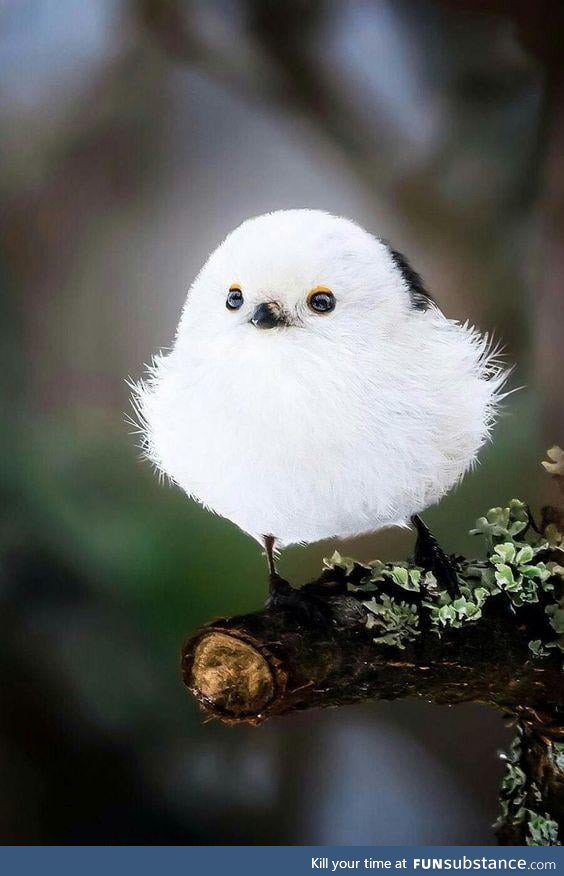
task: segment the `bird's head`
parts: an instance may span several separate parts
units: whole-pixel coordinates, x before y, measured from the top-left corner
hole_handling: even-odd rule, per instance
[[[303,343],[307,337],[316,338],[316,345],[328,341],[347,343],[351,346],[376,343],[378,339],[389,338],[410,312],[426,310],[431,301],[418,276],[399,253],[352,221],[315,210],[298,209],[269,213],[246,221],[233,231],[211,255],[190,290],[179,330],[179,340],[194,343],[196,338],[264,348],[265,344]]]

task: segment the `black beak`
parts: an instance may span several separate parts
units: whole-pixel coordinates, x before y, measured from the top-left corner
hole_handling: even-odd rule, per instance
[[[263,303],[257,306],[254,311],[250,321],[255,327],[262,329],[268,329],[283,326],[287,324],[285,317],[279,305],[273,301],[269,303]]]

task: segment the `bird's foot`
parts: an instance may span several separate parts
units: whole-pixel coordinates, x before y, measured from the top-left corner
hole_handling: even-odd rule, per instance
[[[277,573],[269,575],[269,595],[266,602],[266,607],[274,609],[286,609],[302,617],[305,623],[319,625],[327,624],[330,619],[328,610],[325,604],[318,599],[305,588],[295,588]]]
[[[269,574],[269,595],[267,601],[267,607],[275,606],[284,602],[284,600],[291,598],[291,595],[297,592],[290,583],[275,571]]]
[[[415,562],[424,569],[433,573],[439,584],[446,589],[452,599],[459,597],[460,593],[457,570],[454,562],[442,549],[436,539],[419,515],[415,515],[410,519],[417,532],[417,538],[414,556]]]
[[[286,609],[301,617],[306,624],[314,624],[318,625],[327,624],[330,619],[328,610],[325,604],[305,588],[296,589],[278,573],[275,562],[274,550],[276,541],[273,536],[269,535],[263,537],[269,575],[269,595],[266,602],[266,607],[276,609]]]

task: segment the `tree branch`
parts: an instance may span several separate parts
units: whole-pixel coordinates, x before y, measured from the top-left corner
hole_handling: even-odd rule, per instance
[[[390,587],[390,598],[370,599],[368,593],[348,593],[349,576],[330,573],[301,589],[298,605],[273,608],[213,623],[186,644],[183,660],[184,682],[208,713],[227,722],[259,723],[276,715],[316,707],[331,707],[370,700],[392,700],[415,695],[437,703],[479,702],[494,705],[506,711],[536,715],[547,728],[564,721],[564,684],[559,655],[535,660],[528,644],[541,636],[542,609],[511,611],[504,597],[490,600],[481,620],[437,633],[431,628],[429,611],[422,599]],[[373,633],[382,631],[369,624],[383,616],[385,625],[379,642]],[[419,632],[402,647],[384,641],[409,637],[411,630]],[[374,615],[368,606],[372,603],[388,615]]]
[[[559,514],[553,509],[543,509],[543,525],[538,529],[527,506],[514,499],[507,508],[492,508],[471,531],[485,542],[486,556],[482,559],[451,558],[457,567],[460,596],[453,599],[431,573],[411,562],[362,564],[335,553],[318,579],[285,596],[281,603],[246,615],[216,621],[192,637],[184,646],[182,666],[185,685],[208,715],[227,723],[260,723],[272,717],[315,707],[334,707],[366,701],[417,696],[436,703],[476,702],[492,705],[514,717],[519,734],[509,754],[507,773],[501,792],[502,812],[497,829],[501,843],[552,844],[558,842],[559,825],[564,827],[564,675],[561,668],[564,645],[564,541]],[[564,454],[554,447],[547,467],[560,487]]]

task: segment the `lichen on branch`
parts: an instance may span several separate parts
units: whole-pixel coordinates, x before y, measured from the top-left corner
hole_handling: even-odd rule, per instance
[[[529,625],[539,631],[539,637],[529,640],[530,652],[537,658],[548,656],[551,650],[564,651],[564,559],[563,536],[553,523],[544,532],[537,529],[527,506],[515,498],[507,507],[490,509],[485,516],[479,518],[471,533],[482,538],[486,548],[486,557],[478,561],[453,556],[457,572],[460,594],[456,599],[439,585],[434,575],[403,562],[383,563],[379,559],[365,565],[336,552],[323,562],[326,571],[340,573],[346,580],[347,591],[357,596],[363,594],[362,604],[367,612],[365,623],[368,630],[372,631],[374,643],[403,649],[427,628],[439,636],[446,628],[459,628],[482,618],[488,602],[495,597],[511,611],[537,606],[534,616],[529,611]],[[393,596],[384,589],[387,584],[393,586]]]
[[[505,774],[500,789],[500,815],[493,827],[502,844],[531,845],[560,845],[564,837],[562,819],[564,808],[564,741],[547,737],[529,724],[517,724],[516,735],[507,753],[503,757],[506,762]]]

